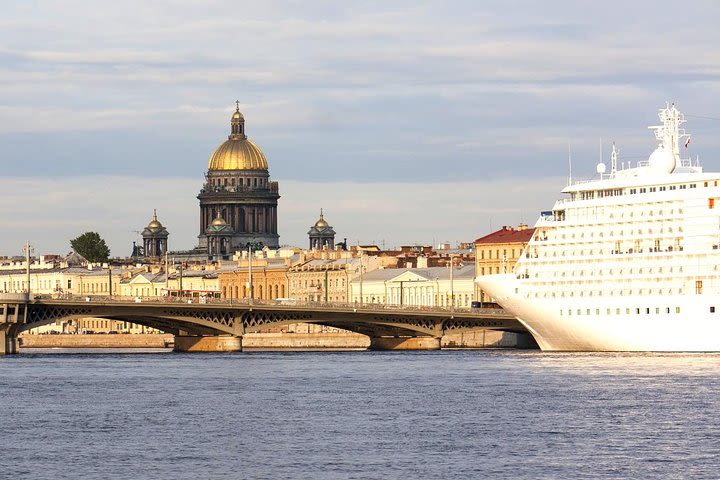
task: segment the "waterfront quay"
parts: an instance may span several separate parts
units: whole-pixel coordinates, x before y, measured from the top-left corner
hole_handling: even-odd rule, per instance
[[[173,334],[175,351],[242,351],[244,335],[261,333],[273,327],[301,323],[322,325],[364,335],[369,339],[368,348],[375,350],[435,350],[441,348],[443,336],[485,330],[508,332],[518,335],[528,334],[516,318],[499,309],[491,308],[431,308],[391,306],[372,304],[342,304],[303,302],[285,304],[281,302],[237,301],[222,299],[204,299],[195,301],[174,297],[126,298],[71,297],[59,299],[40,296],[31,299],[25,294],[1,294],[0,299],[0,329],[2,353],[15,353],[18,349],[17,337],[22,332],[45,325],[87,317],[129,322]]]

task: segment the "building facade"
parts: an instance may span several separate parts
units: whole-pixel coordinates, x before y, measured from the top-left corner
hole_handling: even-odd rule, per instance
[[[361,271],[368,272],[377,269],[380,263],[377,257],[372,257],[342,250],[338,249],[331,251],[320,251],[312,250],[308,252],[308,258],[288,270],[289,287],[289,297],[300,301],[342,303],[349,303],[351,296],[350,282],[359,276]]]
[[[228,139],[217,148],[210,157],[205,182],[198,196],[200,208],[199,250],[209,251],[212,247],[210,239],[214,237],[211,227],[214,221],[220,217],[229,226],[226,246],[219,247],[228,252],[233,252],[250,244],[277,248],[279,244],[279,236],[277,232],[277,207],[279,196],[278,183],[270,180],[267,160],[262,151],[245,135],[245,119],[238,106],[231,118],[231,131]]]
[[[534,229],[522,224],[516,228],[505,226],[498,230],[475,240],[475,272],[476,276],[511,272],[533,234]],[[476,294],[478,299],[483,302],[491,301],[489,297],[478,288]]]
[[[451,269],[449,265],[445,267],[436,267],[405,269],[381,269],[357,277],[351,281],[351,298],[354,303],[370,304],[375,303],[388,305],[422,307],[450,307],[469,308],[475,299],[474,276],[474,265],[455,266]]]

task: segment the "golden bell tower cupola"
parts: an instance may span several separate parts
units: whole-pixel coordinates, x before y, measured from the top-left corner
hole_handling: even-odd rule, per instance
[[[239,109],[239,101],[236,101],[236,110],[232,116],[231,121],[231,134],[229,138],[231,140],[236,139],[246,139],[245,132],[245,120],[243,115]]]
[[[205,183],[199,195],[201,213],[200,218],[199,248],[211,250],[208,229],[217,218],[222,218],[229,226],[230,237],[225,252],[231,252],[235,249],[244,249],[249,244],[256,246],[262,245],[277,249],[279,245],[279,236],[277,232],[277,201],[280,196],[277,182],[271,181],[266,157],[259,147],[247,137],[245,129],[245,116],[240,112],[239,101],[236,101],[236,108],[231,117],[231,130],[227,140],[218,146],[209,158]]]

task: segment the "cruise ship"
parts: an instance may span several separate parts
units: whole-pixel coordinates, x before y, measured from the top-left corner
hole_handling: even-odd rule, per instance
[[[659,144],[646,160],[618,167],[618,152],[613,144],[609,167],[603,163],[597,164],[597,177],[588,181],[570,181],[551,211],[541,212],[533,235],[512,272],[477,277],[476,281],[483,290],[524,324],[544,351],[637,351],[720,352],[720,173],[704,173],[698,162],[681,156],[691,138],[682,127],[686,118],[675,106],[669,104],[659,110],[660,125],[651,127]]]

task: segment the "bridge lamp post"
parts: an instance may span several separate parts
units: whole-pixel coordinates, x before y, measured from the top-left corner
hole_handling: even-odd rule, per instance
[[[360,270],[359,283],[360,304],[362,307],[363,301],[363,271],[364,267],[363,262],[363,254],[361,250],[359,258],[360,260],[360,267],[359,265]]]
[[[28,240],[22,250],[26,253],[26,264],[27,286],[27,293],[29,298],[31,290],[30,289],[30,283],[31,279],[30,270],[30,256],[33,251],[34,253],[34,248],[30,244]]]
[[[450,282],[451,304],[451,310],[454,309],[455,305],[454,286],[454,257],[457,255],[450,254]]]
[[[109,297],[112,297],[113,293],[112,292],[112,267],[110,262],[108,259],[108,282],[109,280],[108,289]]]

